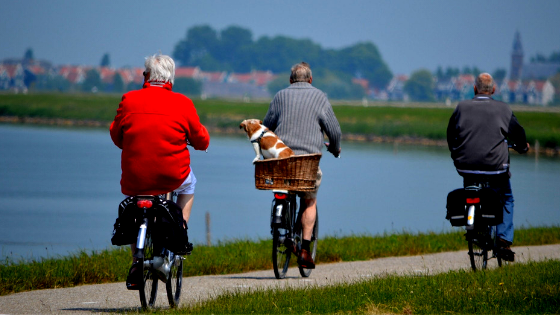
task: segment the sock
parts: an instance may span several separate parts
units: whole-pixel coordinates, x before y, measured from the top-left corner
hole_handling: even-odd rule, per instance
[[[311,241],[309,240],[302,239],[302,244],[301,248],[306,250],[309,251],[310,251],[310,245]]]

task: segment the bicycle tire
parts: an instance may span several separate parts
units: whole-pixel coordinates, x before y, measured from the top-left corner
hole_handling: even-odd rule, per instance
[[[146,234],[143,252],[143,257],[141,261],[142,264],[143,276],[142,286],[139,291],[140,298],[141,304],[143,309],[147,309],[153,307],[156,301],[157,296],[158,284],[158,278],[154,271],[151,267],[145,265],[144,262],[146,261],[153,260],[154,254],[154,246],[152,240],[151,233],[152,232],[148,230]]]
[[[166,283],[166,287],[167,295],[169,303],[172,308],[179,306],[181,292],[182,282],[183,264],[183,260],[181,256],[173,254],[172,256],[174,260],[170,268],[170,272],[169,277]]]
[[[485,244],[486,242],[483,235],[480,233],[478,233],[473,236],[469,237],[468,242],[469,255],[471,266],[474,271],[487,269],[488,256],[488,252],[487,247]]]
[[[319,222],[318,207],[317,210],[316,218],[312,234],[311,242],[310,246],[310,250],[313,261],[316,263],[316,259],[318,239],[318,232]],[[304,277],[309,277],[313,269],[304,268],[298,265],[299,271],[301,276]],[[303,238],[301,237],[298,241],[298,249],[301,249],[301,243]],[[299,230],[298,236],[299,235],[303,235],[303,230],[302,227],[300,232]],[[301,227],[301,223],[297,226]]]
[[[274,274],[277,279],[281,279],[285,278],[290,262],[291,254],[293,250],[292,246],[287,246],[287,243],[291,243],[289,240],[289,230],[287,229],[275,226],[273,228],[273,239],[272,258]]]

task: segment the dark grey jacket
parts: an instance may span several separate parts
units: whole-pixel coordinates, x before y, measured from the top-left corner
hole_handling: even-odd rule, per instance
[[[494,100],[489,95],[477,94],[473,99],[460,102],[450,118],[447,130],[447,142],[455,166],[460,174],[499,174],[508,172],[509,164],[508,140],[516,151],[523,153],[528,150],[525,132],[510,108],[506,103]]]
[[[278,92],[270,104],[268,111],[264,119],[263,124],[271,130],[289,147],[294,151],[296,155],[304,154],[321,153],[324,139],[323,133],[327,135],[330,143],[329,150],[331,153],[338,154],[340,147],[341,130],[332,108],[325,94],[320,90],[305,82],[295,82],[285,89]]]

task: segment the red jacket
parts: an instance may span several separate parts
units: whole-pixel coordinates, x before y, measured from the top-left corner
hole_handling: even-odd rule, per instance
[[[183,95],[171,91],[171,85],[152,82],[144,84],[141,90],[132,91],[124,94],[120,103],[114,120],[111,125],[110,130],[111,137],[116,146],[122,149],[121,162],[122,175],[121,180],[121,192],[126,195],[154,195],[166,193],[178,188],[184,181],[190,173],[190,154],[187,148],[187,140],[196,150],[204,150],[208,148],[210,137],[206,128],[201,124],[193,103],[190,99]]]

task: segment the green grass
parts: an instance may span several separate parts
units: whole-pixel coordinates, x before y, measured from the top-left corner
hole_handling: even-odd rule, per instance
[[[560,261],[550,261],[511,265],[497,269],[480,272],[460,271],[452,271],[432,276],[426,275],[418,275],[402,276],[390,275],[352,284],[345,284],[326,287],[309,287],[302,289],[257,290],[249,293],[227,293],[213,300],[177,310],[164,312],[168,314],[476,314],[557,314],[560,310]]]
[[[344,134],[351,134],[367,136],[424,138],[435,140],[444,140],[448,121],[453,109],[444,107],[434,108],[434,104],[400,103],[380,103],[387,106],[334,106],[334,110]],[[113,120],[121,95],[102,94],[98,95],[84,94],[36,94],[22,95],[0,94],[0,116],[8,116],[98,121],[107,124]],[[241,121],[248,118],[263,118],[268,108],[268,103],[245,103],[236,101],[216,100],[194,100],[202,122],[212,130],[220,131],[236,132]],[[560,113],[556,112],[518,111],[516,115],[521,124],[525,127],[529,143],[534,144],[537,139],[542,147],[551,148],[560,147]]]
[[[83,251],[69,256],[25,262],[17,262],[7,259],[0,264],[0,295],[32,290],[111,282],[124,281],[131,263],[130,250],[126,247],[116,247],[98,252],[89,252]],[[380,235],[374,236],[362,235],[342,237],[325,237],[319,240],[318,263],[365,260],[383,257],[413,255],[460,250],[466,250],[467,244],[463,237],[464,231],[445,233],[420,233],[416,234],[406,233]],[[270,255],[272,244],[271,240],[234,240],[220,243],[214,246],[196,246],[194,251],[184,262],[184,276],[239,273],[255,270],[272,270],[272,264]],[[560,226],[516,229],[516,238],[515,245],[536,245],[560,243]]]

